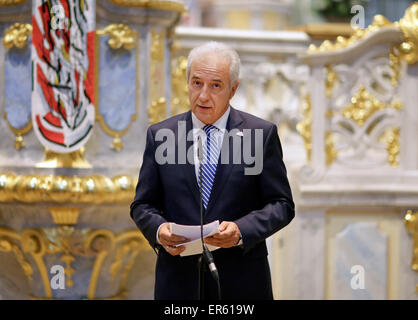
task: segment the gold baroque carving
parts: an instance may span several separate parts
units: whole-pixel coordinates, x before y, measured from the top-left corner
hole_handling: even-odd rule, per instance
[[[124,175],[118,175],[111,178],[99,175],[93,175],[81,177],[77,176],[70,177],[66,176],[42,175],[16,175],[12,173],[0,173],[0,202],[14,202],[37,203],[92,203],[96,204],[111,203],[130,203],[134,195],[136,182],[131,177]]]
[[[19,129],[12,126],[8,120],[7,115],[5,112],[3,115],[5,120],[6,120],[11,131],[15,134],[15,138],[14,145],[17,150],[19,150],[24,147],[26,146],[23,137],[23,136],[33,129],[32,121],[29,121],[27,125],[24,127]]]
[[[117,134],[113,136],[115,137],[114,138],[110,147],[112,149],[118,152],[122,149],[124,145],[118,134]]]
[[[327,131],[325,135],[325,147],[326,161],[326,165],[329,166],[333,163],[336,158],[337,158],[338,154],[335,148],[334,147],[334,143],[333,136],[331,131]]]
[[[136,45],[137,40],[138,36],[138,32],[132,30],[128,25],[120,23],[121,24],[111,24],[105,27],[104,29],[95,31],[99,35],[104,35],[109,36],[108,45],[113,49],[119,49],[123,48],[127,50],[133,49]]]
[[[190,109],[190,104],[188,94],[187,77],[186,73],[187,65],[187,57],[181,56],[177,60],[172,72],[172,98],[173,96],[172,103],[172,113],[173,115],[185,112]]]
[[[352,36],[348,38],[341,36],[337,36],[335,44],[328,40],[323,41],[321,45],[317,47],[313,44],[309,45],[308,51],[309,53],[331,51],[344,48],[349,46],[368,35],[368,34],[376,31],[383,27],[392,26],[393,24],[382,15],[376,15],[373,20],[372,24],[369,25],[367,29],[362,29],[358,27],[354,28],[354,32]]]
[[[14,240],[21,241],[21,237],[10,230],[6,229],[0,230],[0,252],[9,252],[13,251],[24,273],[28,279],[29,283],[33,282],[32,281],[33,268],[27,261],[24,256],[20,248],[15,244]]]
[[[304,97],[302,104],[302,110],[303,120],[298,123],[296,127],[297,130],[302,137],[305,143],[305,147],[307,155],[307,160],[311,162],[312,146],[312,110],[311,105],[310,98],[307,93]],[[334,139],[331,131],[328,130],[325,134],[325,145],[326,165],[330,166],[334,161],[337,158],[338,154],[334,146]]]
[[[123,242],[116,252],[113,262],[110,267],[111,281],[115,281],[116,277],[120,274],[121,279],[120,282],[120,287],[125,291],[127,277],[134,263],[136,257],[141,250],[148,250],[151,248],[146,244],[146,240],[140,239],[144,241],[138,241],[136,234],[138,233],[135,229],[124,234],[119,237],[119,242]],[[127,261],[123,269],[123,262],[126,256],[127,257]]]
[[[26,46],[28,38],[32,33],[32,26],[29,24],[16,23],[11,26],[5,31],[5,35],[3,39],[3,43],[5,48],[9,49],[15,46],[18,48],[22,48]],[[27,134],[32,128],[32,121],[29,121],[27,125],[22,128],[14,128],[8,120],[6,112],[3,115],[5,120],[6,120],[11,131],[15,134],[15,138],[14,145],[17,150],[19,150],[25,146],[23,135]],[[13,4],[20,4],[19,1],[14,1],[17,3],[10,3]],[[5,4],[0,2],[0,6]],[[5,1],[8,2],[15,2],[13,1]]]
[[[5,33],[3,40],[4,47],[8,49],[13,47],[14,46],[21,48],[25,47],[27,45],[27,41],[28,37],[32,34],[32,25],[29,24],[15,23],[6,30]]]
[[[408,210],[404,218],[404,220],[405,226],[408,232],[413,238],[413,255],[411,265],[411,267],[413,270],[418,272],[418,213],[417,211],[413,212],[412,210]],[[416,286],[416,291],[418,294],[418,283]]]
[[[399,164],[398,158],[400,149],[399,143],[400,133],[400,129],[398,128],[388,128],[383,134],[380,140],[385,144],[386,144],[386,149],[388,156],[388,163],[392,166],[396,168]]]
[[[157,100],[152,102],[150,107],[148,110],[149,121],[151,125],[152,124],[159,122],[165,119],[166,119],[166,99],[163,97],[161,97]]]
[[[400,74],[401,62],[400,54],[399,53],[399,49],[394,46],[392,46],[389,53],[389,65],[393,73],[391,76],[391,82],[392,86],[397,87]]]
[[[336,72],[333,69],[331,65],[326,65],[327,75],[325,85],[326,89],[325,90],[327,97],[331,98],[332,96],[332,91],[335,86],[335,85],[338,80],[338,76]]]
[[[166,76],[164,70],[165,35],[163,30],[159,32],[153,29],[151,31],[150,65],[150,98],[151,104],[148,109],[149,124],[153,124],[166,119],[167,115],[167,109],[166,111],[167,101],[165,97],[165,90]]]
[[[79,214],[81,209],[80,208],[58,207],[50,207],[48,209],[53,219],[55,224],[60,225],[73,225],[77,224]]]
[[[135,258],[140,251],[150,249],[142,234],[137,230],[128,230],[116,235],[112,231],[104,229],[92,230],[88,228],[80,229],[69,226],[62,226],[55,228],[27,229],[21,234],[9,229],[0,228],[0,251],[6,252],[14,251],[21,266],[30,283],[32,280],[32,275],[34,267],[38,268],[42,281],[46,299],[52,299],[52,292],[47,270],[44,259],[45,255],[63,253],[60,259],[65,265],[66,285],[70,287],[74,285],[73,278],[75,271],[71,264],[75,262],[78,257],[91,257],[95,258],[87,292],[88,299],[95,299],[97,286],[104,260],[116,252],[113,262],[108,271],[113,279],[120,274],[119,288],[121,293],[126,292],[126,278],[133,265]],[[34,265],[29,264],[23,252],[32,257]]]
[[[380,29],[386,27],[391,27],[396,26],[401,30],[404,36],[404,41],[397,46],[399,50],[401,58],[409,64],[415,64],[418,60],[418,3],[414,2],[405,12],[404,17],[399,20],[399,22],[392,23],[382,15],[376,15],[373,20],[372,24],[365,29],[355,28],[352,36],[348,38],[341,36],[337,36],[335,44],[328,40],[325,40],[318,48],[313,44],[310,45],[308,49],[308,53],[323,52],[336,50],[348,47],[350,46],[367,35]]]
[[[414,242],[413,243],[414,250],[413,257],[411,264],[411,268],[415,271],[418,271],[418,213],[417,211],[413,212],[412,210],[408,210],[405,216],[404,220],[406,228],[409,234],[411,234],[413,237]]]
[[[303,99],[302,104],[302,110],[303,120],[299,122],[296,126],[297,130],[304,140],[307,158],[309,162],[311,159],[312,145],[312,111],[310,98],[308,94],[306,94]]]
[[[164,39],[163,35],[157,32],[153,29],[151,31],[152,44],[151,42],[151,59],[154,60],[161,62],[164,60]]]
[[[369,117],[377,111],[386,108],[393,108],[399,110],[402,108],[401,103],[398,101],[389,105],[387,105],[380,101],[367,91],[364,85],[361,85],[358,90],[356,94],[351,98],[351,104],[343,108],[342,112],[343,116],[347,118],[355,121],[360,128],[366,121]]]
[[[57,153],[52,151],[47,148],[45,150],[44,159],[40,163],[36,164],[36,167],[41,168],[92,168],[91,164],[86,161],[84,157],[85,148],[83,146],[77,150],[70,153]]]
[[[414,2],[405,12],[404,17],[400,19],[400,21],[395,23],[402,31],[405,38],[404,42],[400,44],[399,48],[402,59],[406,61],[409,64],[415,64],[418,60],[418,2]]]

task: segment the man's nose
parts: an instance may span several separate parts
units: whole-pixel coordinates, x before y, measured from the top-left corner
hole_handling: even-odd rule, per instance
[[[208,86],[206,85],[205,84],[202,88],[202,89],[199,95],[199,100],[202,102],[208,101],[209,97],[208,90]]]

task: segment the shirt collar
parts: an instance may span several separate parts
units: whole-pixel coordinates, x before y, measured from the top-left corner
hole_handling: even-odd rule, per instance
[[[216,122],[211,125],[215,126],[217,129],[221,130],[225,130],[226,128],[227,121],[230,113],[230,107],[229,105],[227,109],[224,113]],[[205,123],[204,123],[198,119],[192,111],[192,120],[193,128],[202,129],[205,125]]]

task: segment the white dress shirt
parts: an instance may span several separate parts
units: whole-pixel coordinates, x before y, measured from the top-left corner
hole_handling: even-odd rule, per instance
[[[194,146],[194,153],[195,175],[199,186],[199,169],[198,146],[198,137],[201,136],[202,145],[206,144],[206,133],[202,130],[205,124],[197,118],[193,112],[192,113],[193,136]],[[214,126],[218,129],[211,133],[217,142],[219,150],[221,149],[222,144],[227,122],[229,116],[230,110],[229,105],[227,109],[224,113],[216,122],[212,124]]]

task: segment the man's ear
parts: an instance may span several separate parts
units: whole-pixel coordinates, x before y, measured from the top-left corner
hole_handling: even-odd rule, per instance
[[[237,89],[239,85],[239,81],[236,81],[231,90],[230,98],[231,100],[233,96],[234,96]]]

